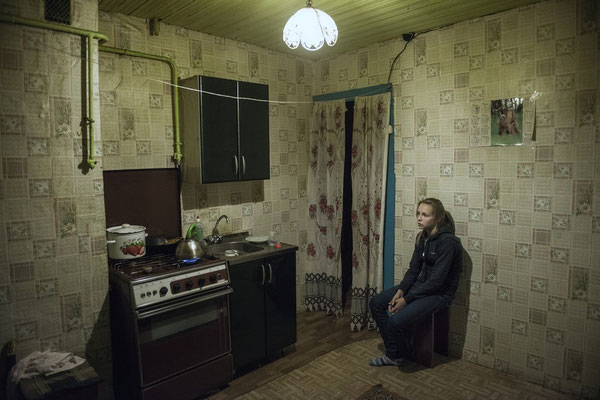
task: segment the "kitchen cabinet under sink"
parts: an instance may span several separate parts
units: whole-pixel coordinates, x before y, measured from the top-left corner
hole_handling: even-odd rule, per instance
[[[268,85],[202,76],[195,76],[179,82],[180,109],[180,117],[183,148],[183,177],[185,181],[208,183],[270,179]]]
[[[230,310],[232,351],[234,370],[247,366],[282,351],[286,347],[296,342],[296,284],[295,280],[296,266],[295,252],[286,252],[261,259],[238,264],[230,265],[231,285],[233,289],[230,299]]]

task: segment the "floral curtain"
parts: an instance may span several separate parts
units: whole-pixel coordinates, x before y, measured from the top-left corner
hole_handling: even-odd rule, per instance
[[[320,102],[313,104],[312,127],[309,140],[309,161],[307,186],[308,213],[307,232],[307,262],[305,307],[310,311],[323,310],[338,317],[342,312],[342,294],[340,249],[343,205],[343,187],[345,135],[345,114],[346,108],[344,99],[330,102]]]
[[[352,154],[352,229],[353,243],[352,266],[353,277],[352,282],[351,330],[356,331],[364,328],[375,329],[375,323],[368,309],[368,302],[372,296],[383,289],[383,252],[384,214],[388,143],[392,130],[389,124],[391,93],[364,97],[355,98]]]

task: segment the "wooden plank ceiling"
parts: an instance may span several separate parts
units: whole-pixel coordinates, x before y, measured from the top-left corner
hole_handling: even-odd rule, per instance
[[[310,52],[301,48],[292,51],[282,42],[282,30],[289,17],[306,4],[304,0],[99,0],[99,10],[147,19],[157,18],[163,23],[180,26],[193,30],[249,43],[317,60],[386,40],[400,37],[403,33],[428,31],[455,23],[537,2],[538,0],[398,0],[313,0],[313,6],[329,14],[337,23],[340,38],[334,47],[325,46],[318,51]]]

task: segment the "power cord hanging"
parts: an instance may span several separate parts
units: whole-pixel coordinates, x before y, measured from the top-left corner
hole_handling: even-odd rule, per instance
[[[391,76],[394,66],[396,62],[400,56],[406,49],[408,44],[415,38],[420,35],[424,33],[429,32],[429,30],[421,32],[415,34],[414,32],[413,32],[402,34],[402,37],[405,42],[405,44],[403,48],[397,55],[394,59],[390,67],[387,82],[390,82]]]

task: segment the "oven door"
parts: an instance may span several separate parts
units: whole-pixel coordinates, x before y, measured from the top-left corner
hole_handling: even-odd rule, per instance
[[[231,349],[230,342],[228,303],[228,294],[232,292],[231,287],[226,289],[182,299],[174,303],[156,306],[151,309],[136,312],[138,335],[138,356],[140,360],[142,388],[146,386],[229,353]]]

